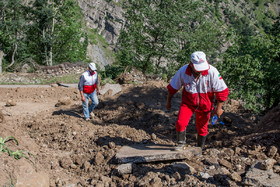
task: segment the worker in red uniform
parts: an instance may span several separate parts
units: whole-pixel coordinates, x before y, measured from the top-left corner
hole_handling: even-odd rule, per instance
[[[82,103],[84,118],[86,121],[90,120],[90,116],[93,117],[94,115],[92,112],[95,107],[99,104],[98,95],[97,97],[99,91],[98,84],[98,78],[97,69],[95,63],[90,63],[88,66],[88,70],[83,73],[80,78],[79,85],[78,83],[78,88],[80,92]],[[92,100],[92,104],[89,106],[88,107],[89,101],[90,98]]]
[[[214,97],[216,97],[217,105],[215,109],[213,114],[218,116],[219,119],[223,112],[222,106],[223,102],[227,99],[229,92],[228,88],[217,69],[211,65],[207,62],[205,52],[197,51],[191,54],[191,60],[189,64],[185,65],[178,70],[167,87],[168,89],[168,95],[166,105],[166,107],[169,111],[171,107],[171,101],[174,94],[183,86],[182,100],[179,112],[178,119],[176,122],[177,140],[178,145],[174,149],[178,151],[185,149],[186,135],[186,129],[190,119],[194,112],[195,113],[197,132],[198,133],[197,144],[199,147],[203,148],[205,144],[206,136],[208,132],[208,123],[210,118],[211,112],[214,108]]]

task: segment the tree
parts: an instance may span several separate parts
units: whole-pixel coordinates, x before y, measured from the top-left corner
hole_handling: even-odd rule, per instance
[[[85,32],[83,29],[83,15],[80,7],[79,6],[77,1],[72,0],[64,1],[63,5],[59,7],[58,12],[56,18],[56,23],[54,27],[55,32],[54,39],[54,62],[59,63],[66,61],[71,62],[75,62],[83,60],[86,58],[86,52],[88,43],[87,42],[87,37]]]
[[[26,16],[25,7],[21,0],[1,0],[0,2],[1,12],[0,35],[0,39],[1,47],[3,51],[1,52],[6,54],[5,58],[9,60],[6,60],[11,63],[5,68],[7,69],[11,67],[15,64],[16,58],[19,58],[19,60],[24,58],[24,50],[26,49],[25,45],[24,40],[25,33],[24,33],[26,22],[25,18],[24,17]]]
[[[264,34],[258,34],[260,35],[248,37],[240,37],[237,43],[226,51],[223,62],[219,64],[219,68],[230,89],[232,90],[231,97],[240,99],[246,102],[246,108],[258,112],[268,109],[279,104],[279,90],[280,88],[279,77],[280,66],[279,61],[276,61],[277,57],[279,58],[279,45],[275,48],[275,44],[270,35]]]
[[[0,45],[0,74],[2,74],[2,61],[4,54],[2,49]]]
[[[213,54],[219,44],[221,32],[218,31],[215,23],[210,21],[210,14],[208,7],[199,1],[188,1],[180,0],[176,1],[172,0],[156,0],[152,1],[140,0],[130,0],[125,3],[126,12],[125,16],[127,21],[124,27],[119,38],[119,52],[117,56],[119,63],[123,66],[133,66],[139,68],[145,73],[157,70],[161,67],[163,71],[167,69],[162,67],[162,63],[170,67],[177,67],[188,62],[190,54],[196,50],[203,50],[209,54]]]
[[[35,57],[37,62],[47,65],[53,65],[53,61],[57,61],[54,63],[59,63],[65,61],[69,61],[71,62],[85,59],[86,53],[86,45],[85,41],[80,41],[83,36],[85,39],[85,33],[82,29],[82,14],[81,10],[78,5],[76,0],[47,0],[49,1],[41,0],[35,0],[30,10],[31,14],[29,18],[32,23],[29,27],[28,36],[28,45],[31,52]]]

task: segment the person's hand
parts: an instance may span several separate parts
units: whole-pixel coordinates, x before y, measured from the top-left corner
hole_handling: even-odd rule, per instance
[[[215,116],[215,113],[218,117],[219,119],[223,113],[223,109],[218,107],[218,108],[215,109],[214,114]]]
[[[169,110],[171,109],[171,103],[172,102],[168,101],[166,103],[166,109]]]
[[[97,88],[96,92],[98,96],[99,94],[99,90]]]
[[[83,95],[81,98],[82,103],[83,102],[85,102],[85,97]]]

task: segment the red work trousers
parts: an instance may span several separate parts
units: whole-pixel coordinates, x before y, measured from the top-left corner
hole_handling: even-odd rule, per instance
[[[194,112],[195,112],[196,122],[197,131],[198,135],[202,136],[206,136],[208,131],[208,124],[210,117],[210,112],[207,113],[203,112],[196,112],[188,107],[186,104],[181,104],[181,106],[179,112],[178,119],[176,122],[176,128],[177,132],[183,132],[187,127],[189,123],[189,121]]]

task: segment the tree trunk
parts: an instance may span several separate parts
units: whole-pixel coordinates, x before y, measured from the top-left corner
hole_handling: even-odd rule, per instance
[[[7,69],[11,67],[14,63],[15,62],[14,58],[17,51],[17,46],[18,48],[17,43],[15,43],[15,47],[12,55],[11,64],[10,64],[5,68]]]
[[[51,44],[49,54],[49,65],[52,66],[53,64],[53,55],[52,48],[53,50],[52,43]],[[52,25],[51,32],[50,36],[51,34],[51,39],[52,41],[52,37],[54,32],[54,17],[52,20]]]
[[[3,51],[0,49],[0,74],[2,74],[2,59],[4,55]]]

